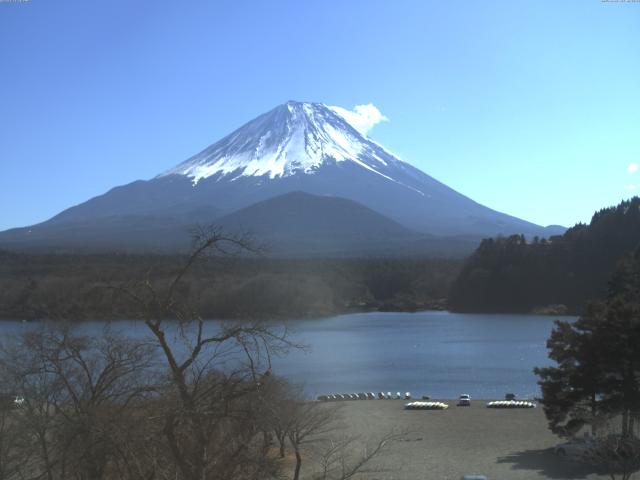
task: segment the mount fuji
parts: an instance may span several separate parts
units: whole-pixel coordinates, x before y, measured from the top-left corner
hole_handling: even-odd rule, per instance
[[[369,246],[383,244],[386,238],[398,250],[410,244],[428,254],[431,247],[448,243],[442,237],[457,237],[461,242],[501,234],[549,235],[562,233],[563,227],[543,227],[488,208],[457,192],[392,154],[352,125],[342,109],[321,104],[289,101],[259,116],[187,160],[149,180],[141,180],[119,187],[64,211],[44,223],[0,232],[0,246],[23,249],[104,250],[176,250],[188,245],[188,226],[194,223],[213,223],[252,230],[254,225],[265,238],[295,237],[303,255],[305,239],[314,239],[314,253],[327,254],[318,241],[318,229],[310,229],[308,219],[314,219],[325,228],[326,237],[345,239],[331,245],[331,253],[347,247],[354,253],[372,252]],[[360,225],[366,234],[357,239],[352,225]],[[296,205],[295,214],[285,206],[292,203]]]

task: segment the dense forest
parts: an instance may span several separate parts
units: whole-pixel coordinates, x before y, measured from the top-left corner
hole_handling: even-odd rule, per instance
[[[448,290],[461,265],[459,260],[433,259],[370,259],[294,260],[236,257],[210,257],[192,269],[184,280],[179,294],[206,318],[305,318],[353,311],[382,310],[410,311],[428,308],[445,308]],[[119,289],[135,282],[149,281],[156,287],[166,286],[186,260],[183,256],[149,255],[41,255],[0,252],[0,319],[35,319],[47,317],[79,319],[124,319],[141,317],[133,303]]]
[[[589,225],[578,224],[561,236],[554,236],[548,239],[526,239],[519,235],[483,240],[479,247],[465,263],[449,294],[449,305],[452,310],[464,312],[509,312],[578,313],[588,300],[603,297],[607,289],[607,283],[619,260],[640,243],[640,198],[635,197],[616,206],[601,210],[594,214]]]

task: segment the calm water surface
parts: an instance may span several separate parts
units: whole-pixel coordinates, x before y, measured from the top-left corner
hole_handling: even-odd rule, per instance
[[[532,315],[458,314],[445,312],[391,313],[372,312],[337,316],[330,318],[287,322],[292,329],[294,340],[310,347],[305,351],[293,351],[288,356],[274,360],[275,372],[303,385],[308,395],[378,391],[410,391],[415,396],[427,394],[434,398],[455,398],[463,392],[479,399],[502,398],[506,392],[514,392],[523,397],[535,397],[539,391],[532,368],[549,364],[545,344],[553,325],[554,317]],[[145,326],[138,322],[117,322],[118,329],[134,336],[146,335]],[[27,328],[33,328],[33,324],[16,322],[1,322],[0,333],[18,332]],[[99,335],[104,324],[100,322],[86,322],[82,328]]]
[[[414,396],[427,394],[434,398],[455,398],[462,393],[468,393],[477,399],[502,398],[506,392],[514,392],[523,397],[535,397],[539,391],[532,369],[536,366],[548,365],[546,341],[551,331],[555,317],[532,315],[458,314],[446,312],[386,313],[372,313],[345,315],[319,320],[293,323],[296,336],[312,347],[308,353],[294,352],[287,357],[276,362],[277,369],[281,374],[304,384],[308,394],[390,391],[410,391]]]

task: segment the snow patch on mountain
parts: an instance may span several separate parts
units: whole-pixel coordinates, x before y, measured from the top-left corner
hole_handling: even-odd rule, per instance
[[[233,179],[243,176],[267,176],[271,179],[300,173],[313,174],[326,162],[353,162],[371,172],[393,181],[392,176],[383,171],[389,164],[401,161],[364,135],[372,126],[387,119],[373,104],[356,106],[353,111],[337,107],[328,107],[324,104],[295,102],[290,101],[256,118],[221,140],[160,176],[175,174],[189,176],[196,185],[200,180],[216,175],[233,175]]]

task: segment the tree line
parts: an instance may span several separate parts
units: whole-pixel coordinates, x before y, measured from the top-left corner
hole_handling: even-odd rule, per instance
[[[428,308],[444,308],[449,286],[455,277],[461,264],[459,260],[435,259],[274,259],[258,256],[237,256],[211,255],[203,259],[186,273],[176,294],[187,300],[206,318],[263,318],[282,319],[324,316],[353,311],[376,310],[414,310]],[[69,319],[125,319],[140,318],[137,305],[119,290],[110,287],[128,285],[131,279],[145,278],[158,289],[167,285],[183,260],[179,255],[82,255],[28,254],[0,252],[0,319],[39,319],[54,312]]]
[[[617,261],[640,244],[640,198],[635,197],[614,207],[604,209],[594,214],[589,225],[578,224],[561,236],[527,239],[521,235],[485,239],[466,262],[452,285],[449,296],[449,305],[454,311],[485,312],[530,312],[534,311],[579,314],[583,306],[591,299],[601,298],[606,294],[607,282],[614,270]]]

